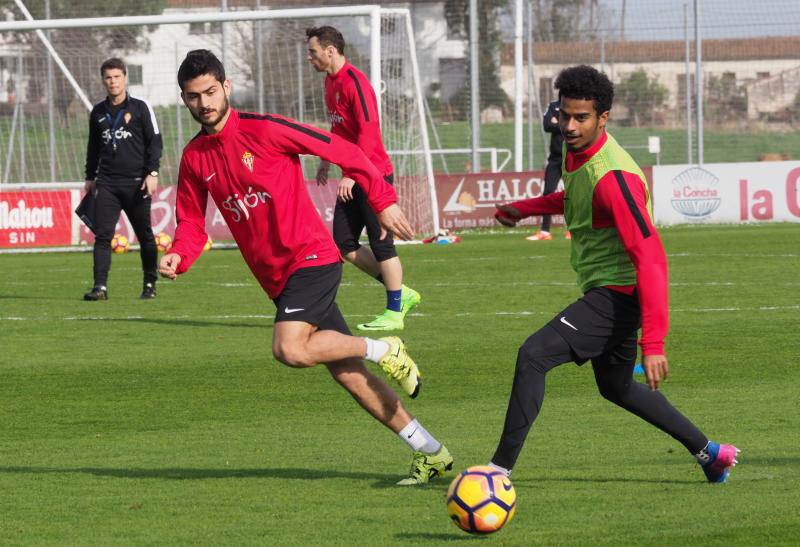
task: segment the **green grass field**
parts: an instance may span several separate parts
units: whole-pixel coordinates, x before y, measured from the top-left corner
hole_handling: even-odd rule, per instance
[[[392,433],[370,420],[321,368],[294,371],[271,357],[272,307],[235,251],[215,250],[202,257],[191,272],[175,282],[160,282],[156,301],[138,301],[141,280],[137,253],[114,257],[108,302],[84,303],[80,295],[91,286],[90,254],[3,255],[0,283],[0,545],[131,545],[418,545],[429,544],[564,545],[797,545],[800,541],[800,456],[797,439],[800,333],[800,225],[682,227],[661,230],[671,265],[671,331],[667,345],[672,374],[663,391],[712,438],[737,444],[743,451],[727,485],[709,485],[682,446],[598,396],[589,368],[566,365],[549,374],[546,402],[513,475],[519,501],[516,519],[497,535],[481,540],[462,533],[448,521],[444,501],[448,479],[418,489],[393,486],[407,470],[411,453]],[[568,242],[528,243],[517,233],[468,233],[460,245],[400,247],[408,282],[424,295],[402,334],[425,375],[423,391],[408,407],[454,453],[457,469],[489,461],[500,433],[518,345],[577,295],[567,260]],[[351,326],[378,312],[383,306],[382,289],[348,265],[338,301]]]

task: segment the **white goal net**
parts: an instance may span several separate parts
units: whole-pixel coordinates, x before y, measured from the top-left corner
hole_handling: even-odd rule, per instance
[[[232,104],[240,110],[277,113],[329,130],[324,98],[324,75],[314,71],[306,59],[305,28],[329,24],[339,29],[346,39],[345,57],[369,77],[378,93],[384,144],[395,166],[395,184],[401,205],[418,233],[434,233],[439,229],[432,168],[410,21],[408,10],[385,10],[372,5],[336,8],[221,12],[194,10],[190,13],[165,10],[164,15],[120,18],[0,22],[0,110],[0,191],[5,184],[83,181],[89,107],[105,97],[99,72],[100,64],[109,57],[121,57],[128,65],[130,94],[150,102],[155,112],[164,144],[161,173],[161,184],[175,184],[181,150],[199,128],[180,101],[176,78],[177,68],[189,50],[201,48],[213,50],[223,61],[233,85]],[[313,178],[318,160],[308,157],[303,160],[307,178]]]

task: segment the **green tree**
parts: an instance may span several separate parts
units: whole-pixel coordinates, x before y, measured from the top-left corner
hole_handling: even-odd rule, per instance
[[[532,34],[535,41],[545,42],[578,41],[592,41],[598,38],[599,23],[604,18],[602,9],[599,4],[599,0],[532,0],[532,7],[534,23]]]
[[[625,78],[615,86],[616,102],[626,108],[630,114],[630,118],[635,126],[639,127],[643,117],[649,113],[651,123],[655,123],[655,114],[664,104],[668,96],[668,91],[666,87],[659,83],[655,77],[651,78],[643,68],[639,68]]]
[[[103,94],[98,70],[103,60],[114,55],[123,56],[133,50],[146,51],[150,48],[145,36],[145,26],[119,27],[63,29],[49,31],[50,41],[81,87],[92,98]],[[166,0],[86,0],[79,2],[72,0],[50,0],[50,19],[161,14],[166,4]],[[2,38],[6,44],[18,44],[33,52],[34,56],[26,55],[23,67],[32,80],[41,78],[47,53],[35,32],[4,32]],[[58,111],[64,114],[75,103],[76,95],[61,72],[56,69],[55,76],[56,93],[54,98]],[[17,20],[25,20],[23,15],[12,0],[0,0],[0,15]],[[33,18],[37,20],[45,18],[45,0],[25,3]],[[33,86],[33,91],[42,94],[45,86]],[[29,102],[40,97],[30,96]]]
[[[480,105],[481,111],[489,106],[498,106],[505,112],[510,108],[510,100],[500,85],[499,67],[500,63],[501,34],[498,22],[499,17],[508,7],[508,0],[480,0],[478,4],[479,32],[478,45],[479,49],[478,62]],[[451,36],[458,36],[469,40],[469,0],[445,0],[445,17],[451,32]],[[462,115],[467,113],[470,97],[470,81],[468,77],[465,87],[449,101],[454,110],[460,110]],[[470,62],[468,54],[465,59],[465,73],[470,74]]]
[[[734,73],[724,73],[720,75],[710,75],[706,82],[706,93],[704,99],[704,114],[709,121],[720,123],[734,120],[747,114],[747,93],[745,87],[737,85]]]

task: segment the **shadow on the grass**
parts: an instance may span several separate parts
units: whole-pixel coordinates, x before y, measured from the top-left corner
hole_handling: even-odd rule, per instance
[[[176,468],[132,469],[88,467],[70,468],[13,466],[15,467],[0,467],[0,473],[39,474],[88,474],[103,477],[113,477],[125,479],[203,480],[210,479],[255,478],[271,478],[285,480],[322,480],[341,479],[374,481],[373,488],[400,488],[395,483],[403,476],[372,473],[293,468],[210,469]]]
[[[182,326],[194,328],[199,327],[211,327],[215,328],[220,327],[240,327],[266,329],[274,329],[273,322],[265,323],[227,322],[217,321],[208,321],[181,319],[165,319],[138,317],[127,317],[112,318],[103,318],[103,322],[149,323],[159,325],[166,325],[171,327]],[[90,317],[85,319],[79,318],[75,320],[96,321]]]

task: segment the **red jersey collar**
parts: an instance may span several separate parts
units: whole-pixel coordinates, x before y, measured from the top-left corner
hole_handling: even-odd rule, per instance
[[[345,62],[342,66],[339,71],[334,74],[328,74],[327,77],[335,80],[347,73],[347,69],[353,68],[349,61],[345,61]]]
[[[208,134],[204,126],[201,130],[204,137],[215,139],[226,139],[237,132],[237,129],[239,125],[239,114],[237,110],[230,106],[229,113],[230,113],[222,130],[215,134]]]
[[[566,169],[569,173],[579,168],[598,152],[607,141],[608,137],[605,128],[600,137],[595,143],[585,150],[578,152],[567,152],[566,161]]]

